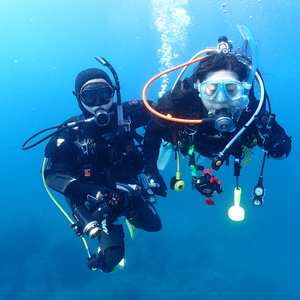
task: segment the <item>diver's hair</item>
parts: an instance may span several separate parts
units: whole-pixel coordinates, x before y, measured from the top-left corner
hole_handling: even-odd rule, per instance
[[[238,77],[239,77],[239,81],[243,81],[247,79],[249,71],[247,65],[238,60],[234,54],[211,54],[202,60],[195,69],[191,77],[194,83],[199,79],[202,83],[210,72],[215,72],[223,70],[233,71],[233,72],[237,73]]]
[[[164,114],[170,114],[174,117],[181,118],[194,119],[198,119],[202,115],[203,107],[197,93],[196,89],[181,90],[183,89],[175,89],[173,92],[169,91],[159,99],[157,103],[155,103],[155,109]]]

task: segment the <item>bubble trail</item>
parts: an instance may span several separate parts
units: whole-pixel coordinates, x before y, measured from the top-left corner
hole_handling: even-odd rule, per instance
[[[184,49],[186,45],[187,35],[187,27],[191,24],[191,20],[185,8],[188,4],[188,0],[152,0],[151,3],[152,3],[154,23],[161,35],[161,40],[162,44],[160,49],[158,49],[159,62],[161,66],[159,70],[161,72],[167,69],[174,67],[174,59],[179,55],[178,53]],[[161,90],[158,95],[160,97],[166,92],[169,82],[168,74],[162,77]]]

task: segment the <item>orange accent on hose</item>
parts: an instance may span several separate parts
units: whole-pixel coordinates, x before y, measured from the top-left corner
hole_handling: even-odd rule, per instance
[[[143,90],[142,97],[144,103],[148,110],[150,111],[157,116],[164,119],[175,122],[182,123],[197,124],[199,124],[203,121],[200,119],[189,119],[173,118],[172,116],[168,116],[161,113],[152,108],[148,102],[146,95],[147,90],[151,83],[162,76],[171,72],[189,65],[198,62],[207,57],[208,56],[204,56],[204,57],[199,58],[185,63],[172,68],[162,72],[154,77],[148,81]]]

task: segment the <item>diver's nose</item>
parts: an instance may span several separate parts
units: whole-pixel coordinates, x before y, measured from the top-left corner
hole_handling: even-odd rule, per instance
[[[217,95],[216,98],[217,102],[225,102],[226,100],[226,96],[223,90],[224,89],[220,89],[220,90]]]

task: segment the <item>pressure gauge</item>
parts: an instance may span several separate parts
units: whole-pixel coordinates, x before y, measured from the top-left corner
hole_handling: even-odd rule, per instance
[[[256,196],[262,196],[264,192],[263,188],[258,186],[258,187],[255,188],[254,193]]]

